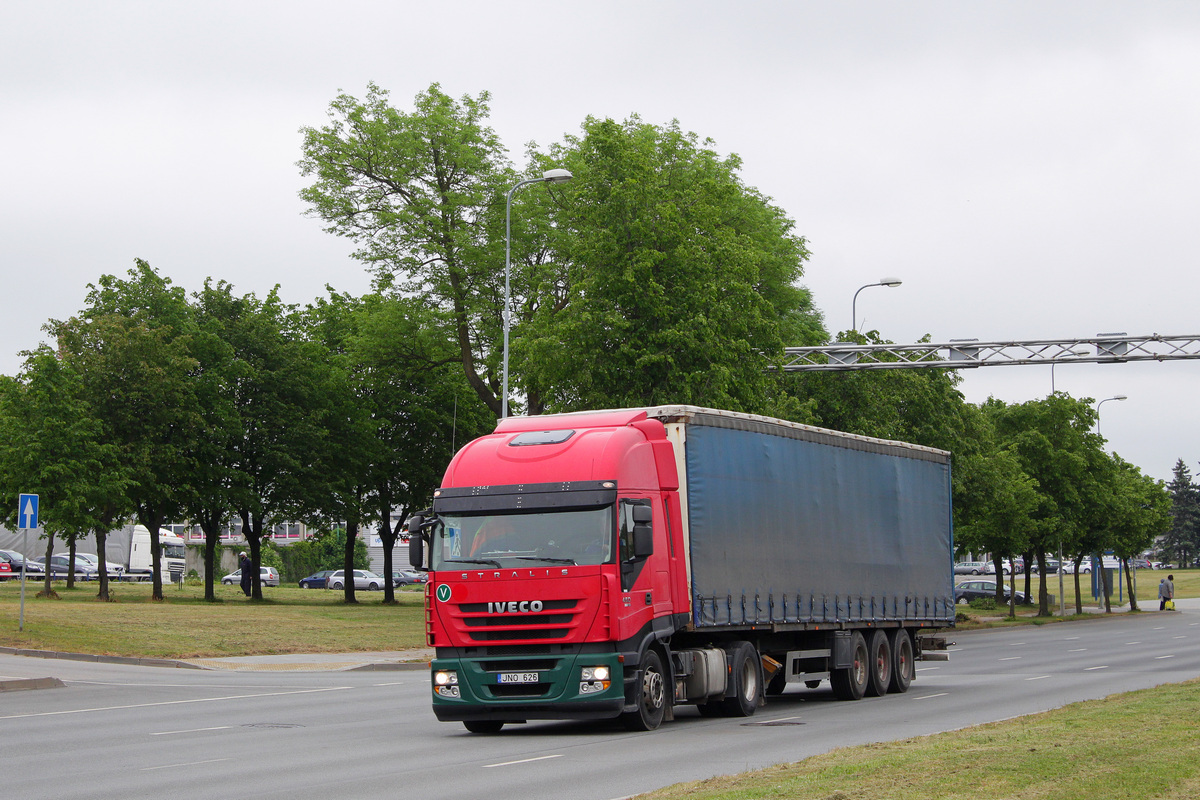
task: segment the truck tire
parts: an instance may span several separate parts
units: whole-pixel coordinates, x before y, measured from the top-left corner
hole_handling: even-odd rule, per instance
[[[865,694],[869,696],[883,696],[888,692],[894,667],[894,660],[891,645],[886,632],[882,630],[875,630],[871,635],[868,645],[869,663],[869,679]]]
[[[914,652],[912,640],[908,632],[903,629],[897,629],[890,633],[892,649],[893,667],[888,691],[894,693],[903,693],[908,691],[915,674]]]
[[[830,682],[836,697],[842,700],[859,700],[864,696],[869,679],[868,651],[865,640],[860,632],[856,631],[852,634],[851,642],[852,654],[852,664],[848,667],[832,670],[830,674]]]
[[[667,682],[661,658],[656,650],[649,649],[643,654],[640,670],[640,679],[636,683],[634,700],[637,707],[635,711],[623,713],[621,719],[627,729],[635,731],[649,731],[658,728],[664,718],[666,707],[666,688]]]
[[[472,720],[463,722],[464,726],[469,732],[479,734],[491,734],[498,733],[502,728],[505,722],[493,720]]]
[[[739,641],[732,644],[727,650],[732,693],[720,702],[725,716],[732,717],[747,717],[754,714],[761,699],[762,685],[761,664],[758,653],[754,645],[746,641]]]

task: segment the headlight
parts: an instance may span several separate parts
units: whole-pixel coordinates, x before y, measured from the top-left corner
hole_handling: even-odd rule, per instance
[[[595,667],[586,667],[582,669],[581,679],[584,681],[607,681],[610,676],[610,669],[606,666],[597,666]]]
[[[435,672],[433,679],[436,686],[457,685],[458,680],[456,671],[448,670]]]

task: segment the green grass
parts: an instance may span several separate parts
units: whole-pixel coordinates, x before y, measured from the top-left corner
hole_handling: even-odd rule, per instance
[[[68,591],[62,582],[53,585],[58,598],[36,597],[43,584],[26,583],[24,632],[19,631],[19,581],[0,582],[0,646],[69,652],[140,657],[189,658],[267,654],[396,650],[424,647],[423,589],[396,590],[397,604],[384,605],[382,592],[356,592],[358,604],[345,604],[342,592],[264,586],[264,600],[256,603],[245,598],[237,586],[215,586],[218,603],[204,602],[202,586],[165,586],[163,602],[152,601],[149,584],[112,584],[113,602],[98,601],[96,583],[80,583]]]
[[[1074,704],[1053,711],[926,737],[842,749],[798,762],[733,776],[676,785],[637,797],[641,800],[765,800],[773,797],[794,800],[972,800],[1001,797],[1010,800],[1062,800],[1200,798],[1200,681],[1191,681]]]

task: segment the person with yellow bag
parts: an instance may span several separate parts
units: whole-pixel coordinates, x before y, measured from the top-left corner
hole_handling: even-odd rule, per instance
[[[1174,610],[1175,606],[1173,599],[1174,592],[1173,579],[1173,575],[1169,575],[1161,581],[1159,587],[1158,594],[1160,601],[1160,610]]]

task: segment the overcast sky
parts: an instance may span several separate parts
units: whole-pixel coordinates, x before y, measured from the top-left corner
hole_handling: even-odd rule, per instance
[[[227,2],[6,0],[0,7],[0,268],[6,302],[0,317],[0,372],[14,375],[46,320],[74,315],[100,274],[124,274],[138,257],[192,292],[210,275],[262,295],[277,283],[288,302],[309,302],[330,284],[340,291],[366,292],[370,282],[346,242],[323,232],[299,199],[300,126],[324,124],[328,104],[341,90],[361,97],[373,80],[403,109],[433,81],[453,96],[492,92],[491,123],[520,165],[525,142],[557,142],[591,116],[679,123],[744,160],[743,177],[787,212],[813,251],[804,278],[833,331],[850,328],[851,298],[860,286],[894,274],[904,285],[864,290],[857,302],[860,325],[896,342],[1090,337],[1102,333],[1198,335],[1196,245],[1200,212],[1200,2],[1178,2],[919,2],[444,2]],[[1129,396],[1103,407],[1102,430],[1111,448],[1155,477],[1167,479],[1178,457],[1200,472],[1200,360],[1167,363],[1057,366],[1055,386],[1077,397]],[[1049,366],[973,370],[961,386],[968,400],[1020,402],[1050,393]]]

